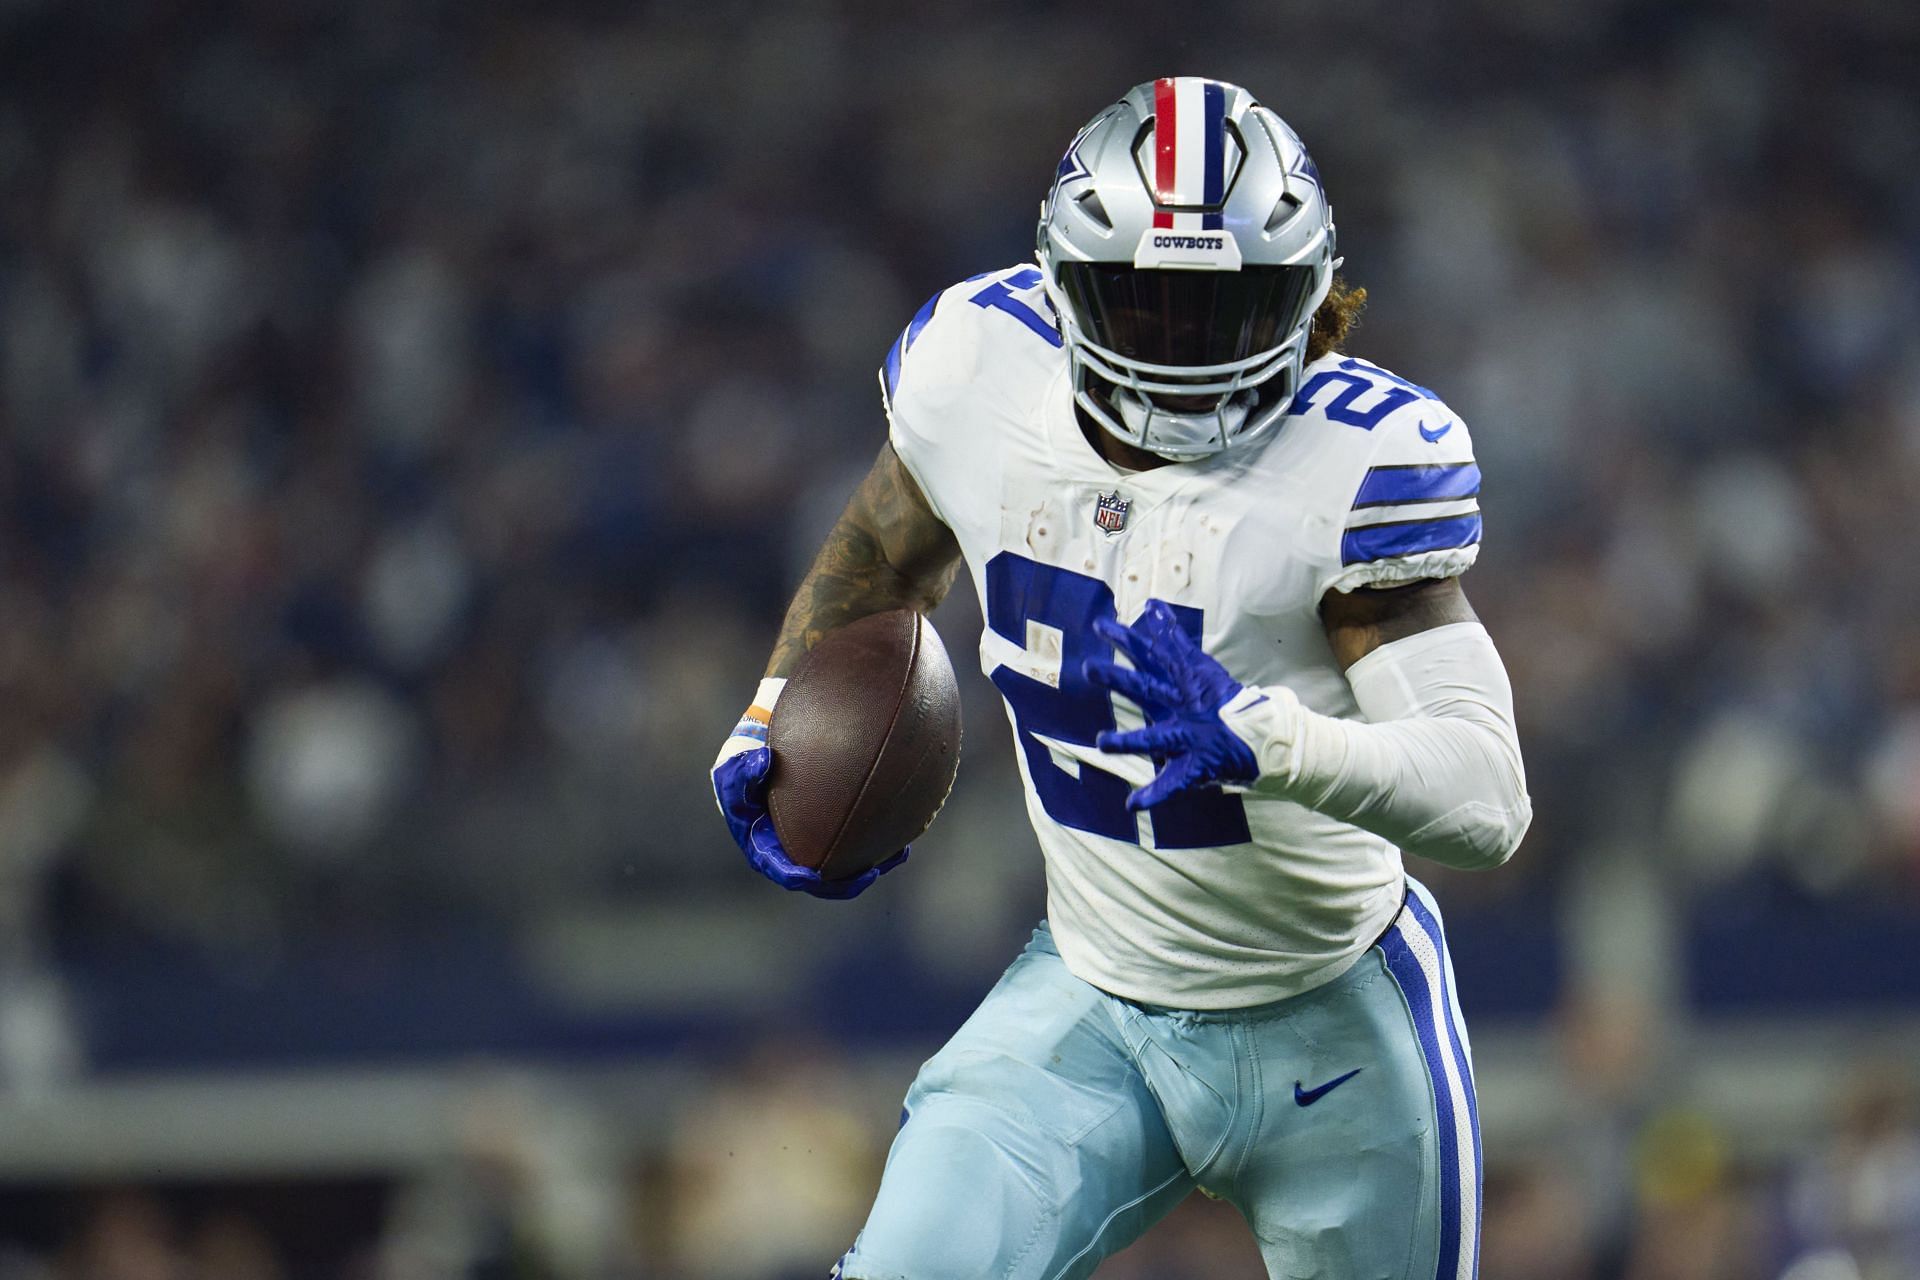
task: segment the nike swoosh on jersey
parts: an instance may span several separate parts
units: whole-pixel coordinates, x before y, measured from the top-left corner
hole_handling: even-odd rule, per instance
[[[1302,1107],[1310,1106],[1332,1091],[1358,1074],[1364,1068],[1356,1068],[1310,1090],[1303,1089],[1302,1082],[1296,1081],[1294,1092],[1295,1103]]]
[[[1423,422],[1418,429],[1421,436],[1428,442],[1436,442],[1449,432],[1453,426],[1453,422],[1447,422],[1437,430],[1429,430]]]

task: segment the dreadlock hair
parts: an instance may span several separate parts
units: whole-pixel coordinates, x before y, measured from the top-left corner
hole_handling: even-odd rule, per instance
[[[1311,363],[1332,352],[1343,349],[1346,338],[1358,322],[1367,300],[1367,290],[1362,287],[1349,287],[1343,277],[1335,276],[1327,294],[1314,314],[1304,363]]]

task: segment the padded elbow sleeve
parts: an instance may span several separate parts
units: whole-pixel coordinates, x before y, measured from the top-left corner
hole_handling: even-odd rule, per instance
[[[1402,851],[1461,868],[1495,867],[1512,855],[1532,818],[1507,675],[1488,634],[1476,622],[1445,625],[1380,647],[1349,668],[1348,677],[1366,721],[1343,720],[1292,708],[1283,768],[1257,785],[1392,840]]]

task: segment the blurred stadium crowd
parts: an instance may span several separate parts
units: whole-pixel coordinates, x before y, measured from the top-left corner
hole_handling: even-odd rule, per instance
[[[86,995],[133,979],[158,956],[259,975],[318,945],[396,955],[424,934],[516,934],[557,913],[626,904],[649,918],[763,902],[713,816],[704,769],[752,685],[803,561],[884,435],[872,370],[917,303],[947,282],[1027,256],[1035,205],[1072,130],[1128,84],[1174,70],[1242,81],[1300,129],[1331,188],[1349,277],[1374,297],[1354,349],[1441,392],[1473,425],[1487,475],[1488,549],[1467,586],[1513,671],[1538,818],[1522,854],[1498,875],[1439,884],[1448,906],[1555,918],[1572,887],[1621,882],[1681,918],[1704,908],[1763,932],[1773,912],[1890,911],[1903,938],[1920,929],[1920,524],[1920,9],[1886,0],[1220,3],[1200,21],[1156,3],[644,3],[403,0],[7,0],[0,29],[0,1088],[54,1088],[98,1058]],[[1590,1134],[1567,1169],[1495,1169],[1486,1274],[1676,1280],[1792,1274],[1799,1280],[1920,1276],[1920,1163],[1910,1063],[1868,1083],[1826,1144],[1782,1165],[1739,1170],[1687,1122]],[[936,956],[949,913],[980,918],[984,942],[949,963],[984,984],[1040,901],[992,689],[970,680],[968,757],[938,856],[900,876],[905,931]],[[631,1274],[814,1275],[841,1245],[781,1229],[747,1270],[753,1228],[688,1186],[779,1200],[772,1171],[696,1169],[706,1138],[683,1137],[640,1182],[682,1243],[631,1250]],[[163,1202],[127,1193],[6,1273],[83,1277],[309,1275],[246,1223],[176,1249]],[[1114,1275],[1229,1274],[1191,1263],[1234,1237],[1199,1207],[1114,1267]],[[883,1132],[814,1096],[824,1141],[850,1153],[831,1222],[855,1219]],[[1585,950],[1649,1003],[1668,996],[1625,919]],[[705,1115],[776,1117],[765,1091],[720,1083]],[[940,622],[965,669],[973,605],[956,600]],[[513,1251],[487,1275],[556,1273]]]

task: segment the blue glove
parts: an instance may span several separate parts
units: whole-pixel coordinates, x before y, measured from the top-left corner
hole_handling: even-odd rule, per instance
[[[826,880],[816,870],[794,863],[781,845],[766,807],[767,778],[773,753],[764,744],[765,721],[744,718],[725,745],[710,774],[717,801],[734,839],[755,871],[782,887],[829,899],[847,899],[859,895],[883,874],[907,860],[907,848],[857,875],[839,880]],[[764,690],[757,702],[772,703]]]
[[[1251,783],[1260,773],[1253,749],[1222,722],[1219,711],[1240,694],[1244,688],[1181,627],[1171,606],[1155,599],[1130,628],[1104,618],[1093,623],[1097,633],[1117,646],[1134,663],[1131,669],[1106,659],[1089,659],[1082,667],[1086,679],[1139,703],[1149,722],[1134,731],[1104,731],[1097,736],[1096,747],[1108,753],[1146,753],[1164,765],[1152,780],[1129,795],[1126,807],[1138,812],[1184,792],[1227,782]]]

